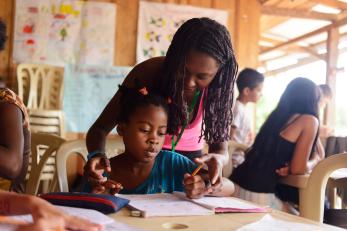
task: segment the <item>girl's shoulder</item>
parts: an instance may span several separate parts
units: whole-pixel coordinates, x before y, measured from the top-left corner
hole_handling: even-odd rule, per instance
[[[312,115],[308,114],[304,114],[300,115],[297,121],[301,123],[306,125],[310,125],[310,126],[312,125],[317,126],[319,125],[319,121],[318,118]]]
[[[292,120],[292,122],[289,122],[289,126],[286,127],[291,127],[295,129],[298,129],[302,131],[314,129],[314,130],[318,129],[319,124],[319,120],[315,116],[308,114],[300,114],[296,116]]]

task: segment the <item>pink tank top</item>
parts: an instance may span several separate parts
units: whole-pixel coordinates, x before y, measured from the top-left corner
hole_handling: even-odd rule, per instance
[[[192,123],[187,125],[180,140],[175,148],[176,151],[197,151],[202,150],[205,143],[203,138],[202,137],[199,143],[199,139],[201,132],[202,121],[203,113],[203,99],[205,95],[203,90],[203,94],[200,101],[198,111],[196,116]],[[166,135],[164,143],[163,148],[171,150],[172,146],[172,136],[170,135]],[[177,137],[175,135],[175,141]]]

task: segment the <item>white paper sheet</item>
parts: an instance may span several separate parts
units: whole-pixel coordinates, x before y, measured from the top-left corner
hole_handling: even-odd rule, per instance
[[[322,230],[326,230],[325,228],[320,226],[309,224],[294,222],[283,220],[278,219],[268,214],[258,221],[244,226],[236,230],[239,231],[257,231],[261,230],[272,231],[309,231]]]
[[[142,212],[142,216],[146,217],[161,216],[186,216],[205,215],[209,215],[214,214],[214,212],[201,206],[179,198],[172,194],[164,193],[159,194],[135,195],[127,195],[117,194],[117,196],[125,198],[130,200],[129,206],[133,207],[133,208]]]
[[[116,23],[116,5],[113,3],[71,0],[16,0],[16,17],[14,30],[13,53],[13,57],[14,61],[19,62],[44,63],[63,66],[66,63],[113,65],[114,53],[114,43]]]
[[[149,58],[159,56],[164,56],[166,53],[174,34],[183,23],[189,19],[196,17],[208,17],[215,20],[224,25],[227,25],[228,12],[224,10],[215,9],[174,4],[140,1],[138,21],[137,46],[136,57],[137,55],[137,63],[141,62]]]

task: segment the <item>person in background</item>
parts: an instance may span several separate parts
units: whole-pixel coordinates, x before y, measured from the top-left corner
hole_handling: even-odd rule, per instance
[[[25,187],[24,183],[28,165],[30,150],[30,135],[27,111],[22,101],[14,92],[7,88],[0,88],[0,163],[0,177],[10,181],[10,190],[13,191],[23,193]],[[0,50],[4,49],[6,38],[6,27],[3,21],[0,21]]]
[[[92,191],[96,193],[107,193],[110,188],[112,193],[135,194],[171,193],[175,191],[185,191],[188,197],[193,198],[198,198],[206,194],[210,194],[218,196],[230,196],[233,192],[233,185],[228,179],[224,178],[221,187],[216,190],[206,185],[205,181],[201,175],[202,170],[196,175],[191,173],[199,166],[186,157],[174,152],[162,150],[167,129],[169,110],[167,102],[159,96],[150,92],[145,88],[128,88],[124,86],[120,86],[119,92],[121,92],[120,101],[121,109],[118,119],[119,123],[117,128],[118,134],[122,135],[125,148],[125,152],[110,159],[111,168],[116,170],[111,172],[106,182],[101,187],[97,184],[92,185]]]
[[[22,101],[14,92],[7,88],[0,88],[0,177],[10,180],[11,182],[10,190],[13,191],[23,193],[25,188],[24,183],[28,165],[30,150],[30,135],[27,111]],[[93,231],[101,230],[101,226],[76,217],[67,215],[62,212],[47,202],[34,196],[23,195],[12,192],[7,192],[0,189],[0,215],[7,215],[5,216],[24,214],[32,214],[34,223],[22,226],[17,229],[22,231],[29,230],[42,231],[72,229],[78,230]],[[4,49],[6,38],[6,27],[3,21],[0,20],[0,50]]]
[[[318,85],[318,86],[321,92],[321,99],[319,103],[320,114],[320,118],[322,121],[323,117],[324,111],[328,103],[330,103],[333,97],[331,88],[326,84],[325,84]],[[332,135],[333,134],[333,130],[332,128],[325,125],[321,125],[319,131],[320,137],[325,138],[326,138]]]
[[[308,172],[322,159],[315,151],[316,144],[318,136],[319,121],[318,114],[318,106],[320,98],[320,93],[318,87],[311,80],[304,78],[296,78],[290,82],[280,99],[279,103],[269,116],[261,128],[253,144],[246,154],[244,162],[233,171],[231,178],[235,185],[235,191],[234,196],[260,204],[270,206],[277,209],[284,209],[282,201],[277,198],[284,200],[291,200],[290,195],[286,195],[286,188],[281,191],[282,185],[278,183],[279,176],[285,176],[289,174],[304,174]],[[284,195],[280,193],[285,191]]]
[[[207,164],[212,186],[217,188],[222,181],[222,169],[228,159],[227,143],[230,136],[230,127],[232,119],[233,88],[238,66],[237,65],[229,34],[226,27],[215,21],[208,18],[194,18],[185,22],[176,32],[165,57],[155,57],[136,65],[123,82],[123,86],[134,88],[136,82],[171,102],[169,112],[169,118],[167,132],[163,148],[167,150],[176,151],[197,162]],[[107,134],[119,123],[120,103],[120,93],[117,92],[88,132],[86,141],[90,159],[85,167],[85,171],[91,180],[102,182],[104,171],[110,172],[111,168],[105,154],[105,142]],[[204,144],[203,139],[209,144],[208,154],[203,155],[202,151]]]
[[[235,103],[233,110],[233,121],[231,127],[231,140],[235,141],[238,143],[244,144],[249,147],[253,141],[253,137],[251,129],[251,119],[247,111],[246,107],[248,103],[257,103],[261,96],[263,87],[264,77],[262,74],[255,70],[250,68],[244,68],[239,74],[236,81],[239,94]],[[232,157],[233,167],[236,167],[244,161],[244,153],[241,151],[237,151],[232,153]]]

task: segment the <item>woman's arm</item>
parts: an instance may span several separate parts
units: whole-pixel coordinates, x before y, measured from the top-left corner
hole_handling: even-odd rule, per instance
[[[311,153],[314,140],[317,134],[319,122],[314,116],[304,115],[301,119],[300,123],[301,123],[303,127],[296,143],[293,157],[290,164],[290,174],[304,174],[311,170],[318,162],[316,159],[309,161],[309,158]]]
[[[194,161],[200,164],[203,163],[207,165],[208,167],[208,173],[213,187],[215,188],[219,188],[221,183],[222,183],[222,174],[223,166],[227,163],[228,159],[228,144],[227,142],[224,142],[220,143],[216,143],[209,145],[209,153],[202,156],[202,157],[194,159],[196,160]]]
[[[215,156],[220,159],[222,165],[225,166],[223,165],[227,164],[228,158],[228,142],[226,141],[224,142],[218,143],[214,143],[210,145],[209,146],[209,154],[216,154],[221,156]]]
[[[8,103],[0,103],[0,167],[0,176],[11,180],[16,178],[20,173],[22,167],[23,157],[24,142],[23,127],[23,116],[22,112],[16,105]]]

